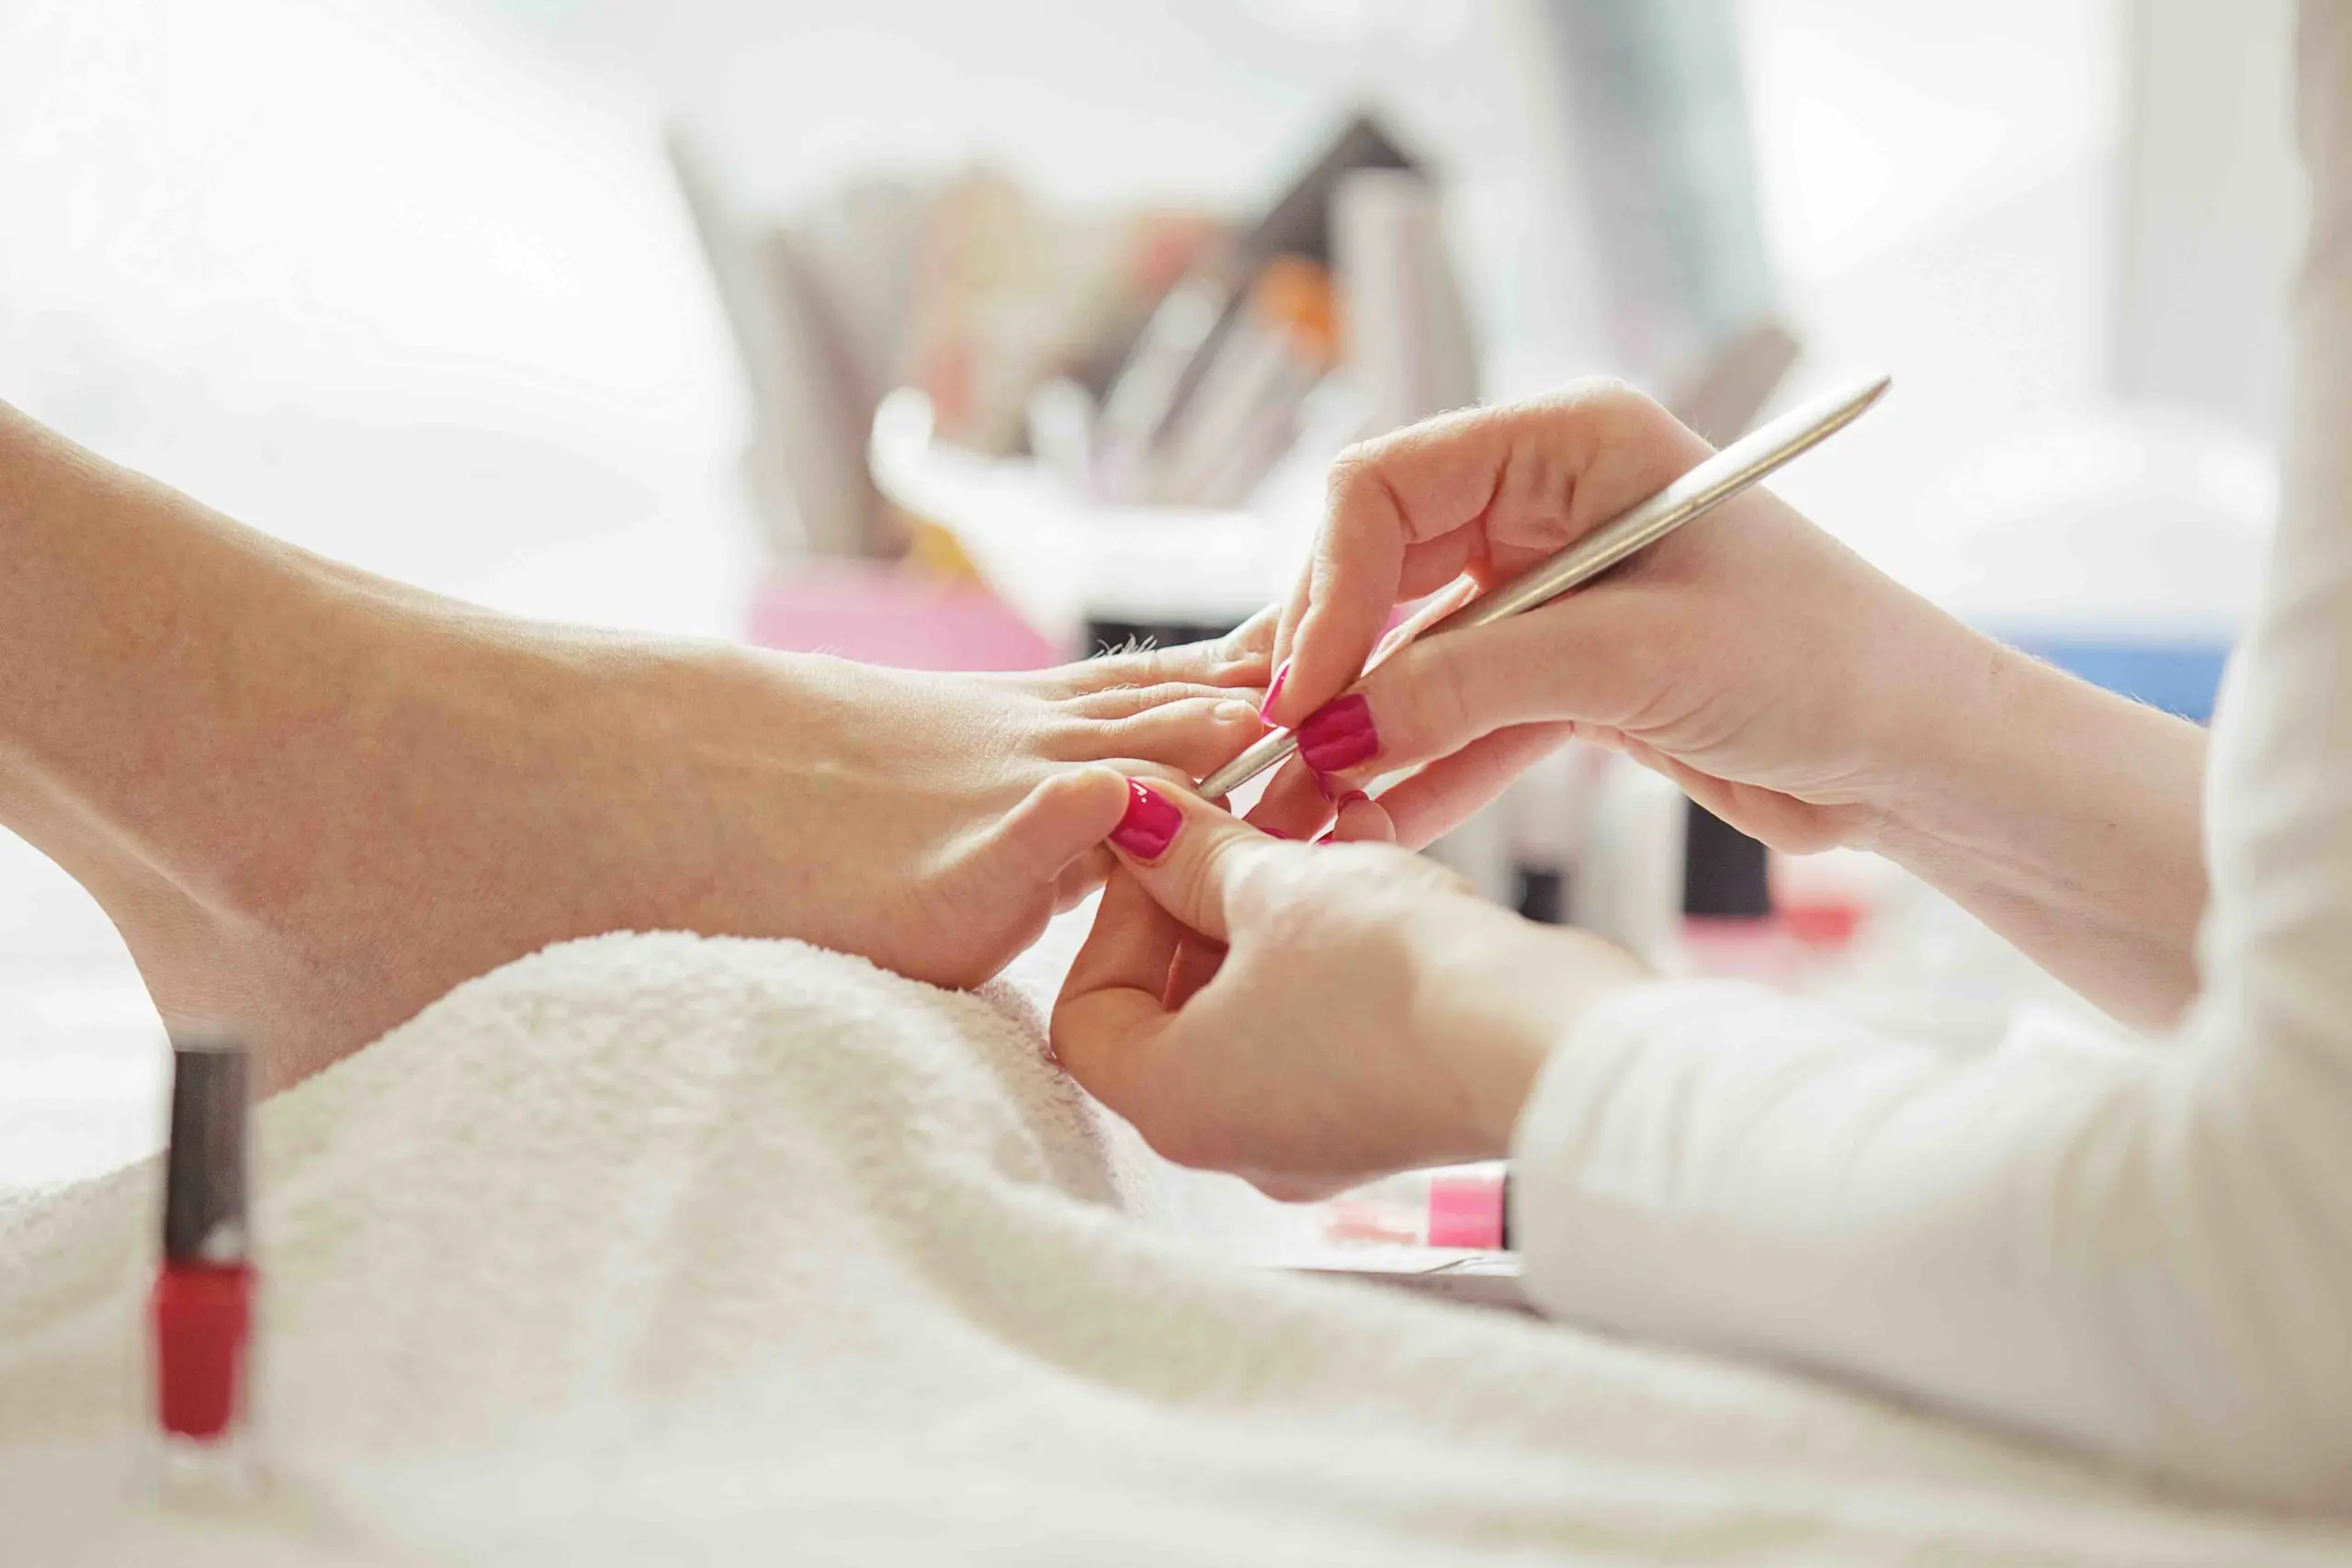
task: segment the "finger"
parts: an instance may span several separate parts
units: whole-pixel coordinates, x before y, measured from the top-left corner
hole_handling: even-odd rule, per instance
[[[1055,913],[1067,913],[1104,884],[1111,873],[1118,868],[1116,858],[1104,845],[1097,844],[1061,870],[1055,881]]]
[[[1340,802],[1336,823],[1326,841],[1394,843],[1397,841],[1393,822],[1382,801],[1362,794],[1354,794]]]
[[[1336,461],[1329,482],[1325,513],[1303,582],[1295,593],[1280,689],[1270,694],[1266,716],[1270,722],[1293,725],[1352,682],[1369,655],[1399,593],[1412,524],[1383,484],[1379,469],[1364,461],[1357,448]]]
[[[1278,770],[1246,818],[1250,824],[1272,836],[1306,842],[1324,831],[1333,819],[1333,802],[1314,772],[1294,757]]]
[[[1234,892],[1251,869],[1275,855],[1297,852],[1185,791],[1137,781],[1130,784],[1128,807],[1107,840],[1147,893],[1183,926],[1219,942],[1229,941]]]
[[[1183,933],[1182,929],[1146,894],[1135,878],[1122,868],[1107,878],[1091,931],[1063,981],[1064,998],[1106,990],[1131,989],[1159,996]]]
[[[1382,620],[1401,592],[1408,552],[1462,531],[1472,531],[1462,550],[1465,568],[1483,577],[1519,568],[1577,536],[1702,459],[1709,448],[1651,400],[1609,383],[1590,383],[1551,398],[1496,410],[1472,410],[1428,422],[1350,450],[1334,466],[1323,524],[1311,558],[1305,602],[1286,649],[1291,677],[1271,717],[1294,725],[1353,681],[1374,645]]]
[[[1476,577],[1459,574],[1436,592],[1422,597],[1408,613],[1395,617],[1366,663],[1366,673],[1379,666],[1396,651],[1417,640],[1434,625],[1479,596],[1483,586]]]
[[[1288,682],[1290,659],[1299,620],[1306,609],[1308,598],[1309,572],[1303,569],[1280,610],[1272,656],[1272,672],[1261,713],[1270,716],[1274,711]]]
[[[1119,1114],[1132,1117],[1136,1085],[1149,1069],[1166,1031],[1167,1016],[1159,1000],[1178,939],[1178,928],[1129,875],[1122,874],[1110,880],[1089,937],[1073,962],[1049,1019],[1049,1047],[1057,1061],[1083,1087]]]
[[[1227,954],[1226,946],[1187,931],[1181,939],[1168,974],[1162,1003],[1169,1011],[1177,1010],[1216,976]]]
[[[1397,648],[1351,692],[1317,711],[1299,728],[1299,758],[1329,784],[1344,785],[1451,754],[1497,730],[1525,724],[1569,720],[1620,727],[1644,715],[1668,681],[1692,629],[1669,635],[1655,586],[1633,582],[1604,584],[1499,623],[1447,632]]]
[[[1470,530],[1461,529],[1431,540],[1408,546],[1401,567],[1397,602],[1406,603],[1435,592],[1460,579],[1472,564],[1471,556],[1475,536]]]
[[[1485,736],[1453,754],[1431,762],[1385,790],[1378,802],[1391,820],[1396,842],[1413,849],[1422,848],[1454,829],[1501,794],[1525,769],[1579,733],[1572,723],[1514,726]]]

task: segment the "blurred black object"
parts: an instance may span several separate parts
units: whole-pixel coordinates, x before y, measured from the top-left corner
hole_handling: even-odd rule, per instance
[[[1684,876],[1683,910],[1686,916],[1758,918],[1771,912],[1768,879],[1768,851],[1764,844],[1736,829],[1694,802],[1689,802]]]
[[[1277,256],[1295,255],[1329,268],[1333,261],[1331,214],[1334,195],[1347,174],[1363,169],[1418,170],[1420,166],[1374,117],[1361,113],[1349,121],[1251,227],[1179,283],[1149,318],[1103,399],[1097,446],[1109,456],[1106,482],[1114,494],[1122,488],[1121,472],[1161,438],[1182,412],[1235,323],[1252,278]]]
[[[1516,869],[1515,909],[1521,917],[1536,922],[1555,925],[1567,923],[1567,876],[1560,869],[1521,863]]]
[[[1085,645],[1090,657],[1140,647],[1169,647],[1221,637],[1238,627],[1239,622],[1144,621],[1089,616],[1085,624]]]
[[[1329,267],[1334,260],[1330,218],[1333,195],[1343,177],[1354,170],[1374,168],[1417,170],[1420,167],[1373,117],[1360,113],[1327,145],[1323,152],[1287,186],[1270,209],[1236,243],[1235,251],[1244,277],[1278,255],[1295,254]]]

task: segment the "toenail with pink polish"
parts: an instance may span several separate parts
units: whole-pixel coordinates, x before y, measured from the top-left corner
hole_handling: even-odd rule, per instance
[[[1241,700],[1217,704],[1213,716],[1221,722],[1238,724],[1247,721],[1256,721],[1262,728],[1265,723],[1262,713]]]
[[[1268,724],[1272,724],[1271,711],[1282,692],[1290,670],[1290,661],[1285,660],[1276,670],[1258,710],[1260,717]]]

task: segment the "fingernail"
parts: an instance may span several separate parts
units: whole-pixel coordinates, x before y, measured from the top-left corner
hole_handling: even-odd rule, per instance
[[[1267,837],[1286,841],[1290,840],[1291,835],[1276,829],[1267,829],[1262,830]]]
[[[1330,844],[1338,841],[1338,832],[1336,829],[1322,835],[1315,841],[1318,844]]]
[[[1111,842],[1139,860],[1155,861],[1166,852],[1182,823],[1182,812],[1171,802],[1140,782],[1129,780],[1129,801],[1119,823],[1109,836]]]
[[[1351,804],[1360,801],[1367,801],[1371,798],[1366,792],[1360,790],[1351,790],[1340,796],[1335,804],[1339,810],[1343,811]]]
[[[1380,748],[1366,696],[1350,693],[1324,705],[1297,728],[1299,752],[1317,773],[1340,772],[1376,756]]]
[[[1272,725],[1271,711],[1283,688],[1292,662],[1286,659],[1275,671],[1258,711],[1261,719]]]

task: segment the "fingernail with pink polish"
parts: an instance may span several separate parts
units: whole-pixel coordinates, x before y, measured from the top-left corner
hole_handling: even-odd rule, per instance
[[[1366,792],[1360,790],[1351,790],[1340,796],[1335,804],[1338,810],[1344,811],[1349,805],[1360,801],[1367,801],[1371,798]]]
[[[1129,801],[1120,821],[1108,837],[1111,842],[1141,861],[1153,861],[1164,854],[1183,822],[1181,808],[1142,783],[1129,780]]]
[[[1368,702],[1362,694],[1350,694],[1336,699],[1317,710],[1297,728],[1299,752],[1317,773],[1337,773],[1376,757],[1380,749]]]
[[[1275,671],[1258,711],[1260,718],[1272,725],[1271,711],[1282,692],[1290,670],[1291,660],[1285,660]]]

